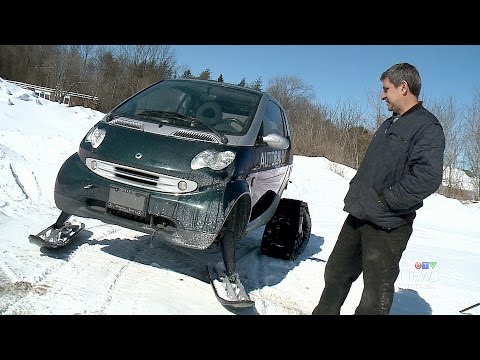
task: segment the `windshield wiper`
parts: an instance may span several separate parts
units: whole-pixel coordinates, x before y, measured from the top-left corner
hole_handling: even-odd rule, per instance
[[[132,114],[128,112],[120,112],[118,113],[111,113],[111,114],[107,116],[106,121],[109,122],[114,119],[119,117],[123,117],[123,116],[131,118],[133,117],[133,114]]]
[[[138,114],[139,115],[151,116],[160,117],[167,120],[171,119],[174,120],[179,120],[190,124],[191,126],[195,124],[201,124],[208,128],[212,132],[219,137],[222,144],[228,144],[228,138],[222,133],[215,129],[210,125],[196,118],[184,115],[174,112],[167,111],[149,110],[145,110]]]
[[[137,116],[146,117],[144,116],[151,117],[155,117],[160,118],[160,120],[159,127],[164,126],[162,125],[166,123],[168,124],[172,123],[167,119],[175,119],[171,116],[171,112],[164,111],[150,110],[145,110],[137,114]]]

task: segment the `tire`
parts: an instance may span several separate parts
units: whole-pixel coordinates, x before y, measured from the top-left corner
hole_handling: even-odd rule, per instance
[[[274,215],[270,221],[266,224],[261,243],[261,253],[268,256],[288,260],[295,260],[305,248],[309,241],[311,230],[311,220],[307,203],[299,200],[287,199],[282,198]]]

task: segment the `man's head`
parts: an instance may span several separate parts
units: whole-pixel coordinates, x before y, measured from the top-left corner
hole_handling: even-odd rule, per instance
[[[382,73],[380,80],[382,81],[383,87],[381,98],[386,101],[389,110],[401,115],[407,110],[417,103],[421,88],[421,79],[417,70],[413,65],[406,63],[402,63],[394,65]]]

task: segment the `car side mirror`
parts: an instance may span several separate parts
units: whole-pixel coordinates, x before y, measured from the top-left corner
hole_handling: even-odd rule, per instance
[[[270,147],[281,150],[283,150],[287,149],[290,145],[290,143],[288,139],[282,136],[275,133],[271,133],[263,137],[263,141],[267,143]]]

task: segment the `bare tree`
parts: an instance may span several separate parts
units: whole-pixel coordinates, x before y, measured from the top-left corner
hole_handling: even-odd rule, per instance
[[[298,117],[295,122],[290,122],[293,144],[293,150],[295,154],[310,156],[322,156],[332,158],[332,150],[328,145],[328,137],[334,127],[326,118],[327,111],[323,105],[319,105],[308,102],[306,102],[294,112]]]
[[[0,77],[5,77],[5,78],[23,82],[28,81],[28,75],[31,71],[31,68],[38,64],[38,59],[35,55],[35,46],[29,45],[0,45]]]
[[[119,54],[118,61],[124,65],[127,71],[126,85],[128,92],[128,96],[138,91],[156,81],[174,76],[176,72],[176,62],[174,53],[171,46],[155,45],[125,45],[119,47]]]
[[[126,95],[125,86],[122,86],[123,81],[126,81],[126,68],[122,64],[123,58],[114,54],[112,50],[107,47],[101,47],[97,49],[96,60],[96,67],[97,71],[96,82],[96,91],[93,93],[98,96],[100,101],[99,108],[103,111],[109,111],[118,101],[122,96]]]
[[[287,111],[294,109],[298,104],[307,101],[311,101],[314,97],[313,88],[295,75],[287,75],[283,76],[277,76],[270,80],[267,90],[270,93],[278,100]]]
[[[460,158],[462,151],[462,137],[460,119],[460,115],[454,102],[452,97],[448,97],[447,99],[439,100],[434,99],[428,106],[430,110],[439,120],[442,125],[444,131],[445,137],[444,168],[444,173],[443,186],[440,191],[445,195],[449,197],[456,197],[462,190],[463,185],[462,183],[463,177],[460,168]]]
[[[299,149],[304,149],[308,151],[308,146],[309,138],[306,136],[302,136],[301,128],[313,130],[311,126],[315,127],[314,123],[316,118],[313,114],[311,105],[312,105],[313,92],[311,87],[305,83],[297,76],[277,76],[270,80],[266,91],[275,97],[281,103],[287,114],[292,130],[296,137],[294,141],[296,151],[305,151]],[[312,123],[307,122],[312,120]]]
[[[351,99],[339,100],[336,105],[330,112],[329,117],[336,126],[338,131],[338,136],[329,140],[335,142],[337,149],[341,149],[340,159],[334,160],[355,168],[358,168],[363,158],[371,138],[371,134],[366,126],[367,122],[365,120],[362,112],[357,102]]]
[[[465,128],[465,144],[466,142],[465,151],[466,157],[474,180],[475,200],[480,200],[480,92],[476,90],[473,102],[467,109],[467,112],[464,120]]]
[[[388,110],[386,106],[381,98],[381,91],[373,90],[369,90],[367,93],[367,103],[370,108],[368,109],[367,114],[367,118],[372,120],[372,128],[378,128],[383,122],[383,121],[389,117]]]

